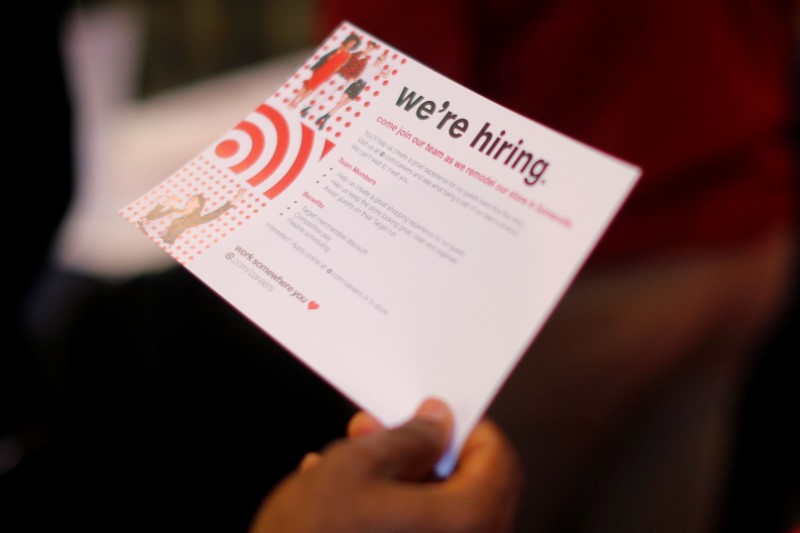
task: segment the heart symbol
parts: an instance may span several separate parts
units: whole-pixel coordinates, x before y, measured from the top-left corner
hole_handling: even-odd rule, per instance
[[[310,310],[314,310],[319,308],[320,307],[318,303],[313,300],[308,303],[308,309]]]

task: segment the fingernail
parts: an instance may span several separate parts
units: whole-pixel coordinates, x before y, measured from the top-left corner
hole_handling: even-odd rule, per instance
[[[415,416],[418,418],[423,418],[439,422],[446,420],[450,415],[450,410],[446,403],[440,399],[436,398],[427,398],[419,407]]]

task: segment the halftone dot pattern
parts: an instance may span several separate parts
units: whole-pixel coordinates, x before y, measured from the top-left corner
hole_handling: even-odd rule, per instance
[[[259,195],[246,184],[240,184],[227,169],[219,168],[201,154],[155,188],[124,209],[122,213],[127,220],[138,227],[154,242],[184,265],[203,254],[266,206],[266,199]],[[207,217],[208,222],[184,218],[182,211],[193,196],[201,196],[206,200],[199,217]],[[164,238],[178,234],[173,243],[165,242]],[[246,192],[232,205],[242,186]],[[224,209],[216,218],[207,216],[220,209]]]
[[[367,82],[357,97],[351,98],[345,92],[356,79],[345,79],[343,75],[334,74],[313,93],[297,104],[293,111],[310,127],[338,138],[362,115],[362,110],[370,106],[373,99],[379,97],[391,83],[407,60],[394,50],[379,42],[377,47],[370,52],[369,60],[359,78]],[[312,56],[297,73],[270,98],[289,106],[301,91],[303,84],[312,74],[311,68],[326,54],[337,49],[342,41],[353,32],[360,38],[360,45],[351,52],[363,51],[371,39],[357,31],[347,24],[342,24],[334,33]]]

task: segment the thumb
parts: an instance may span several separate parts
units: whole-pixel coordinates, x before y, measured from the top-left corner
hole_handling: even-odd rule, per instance
[[[393,429],[375,432],[353,440],[354,451],[367,458],[364,465],[370,474],[380,477],[413,481],[419,481],[429,478],[435,465],[446,449],[450,441],[453,424],[452,412],[442,400],[431,398],[422,403],[411,420]]]

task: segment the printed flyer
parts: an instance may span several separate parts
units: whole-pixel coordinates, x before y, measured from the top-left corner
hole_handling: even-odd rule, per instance
[[[127,220],[296,356],[366,410],[390,426],[406,419],[426,396],[438,396],[449,402],[456,415],[454,446],[439,471],[449,471],[460,446],[549,315],[639,177],[639,169],[593,149],[500,106],[447,79],[345,21],[294,75],[237,125],[174,174],[120,212]]]

